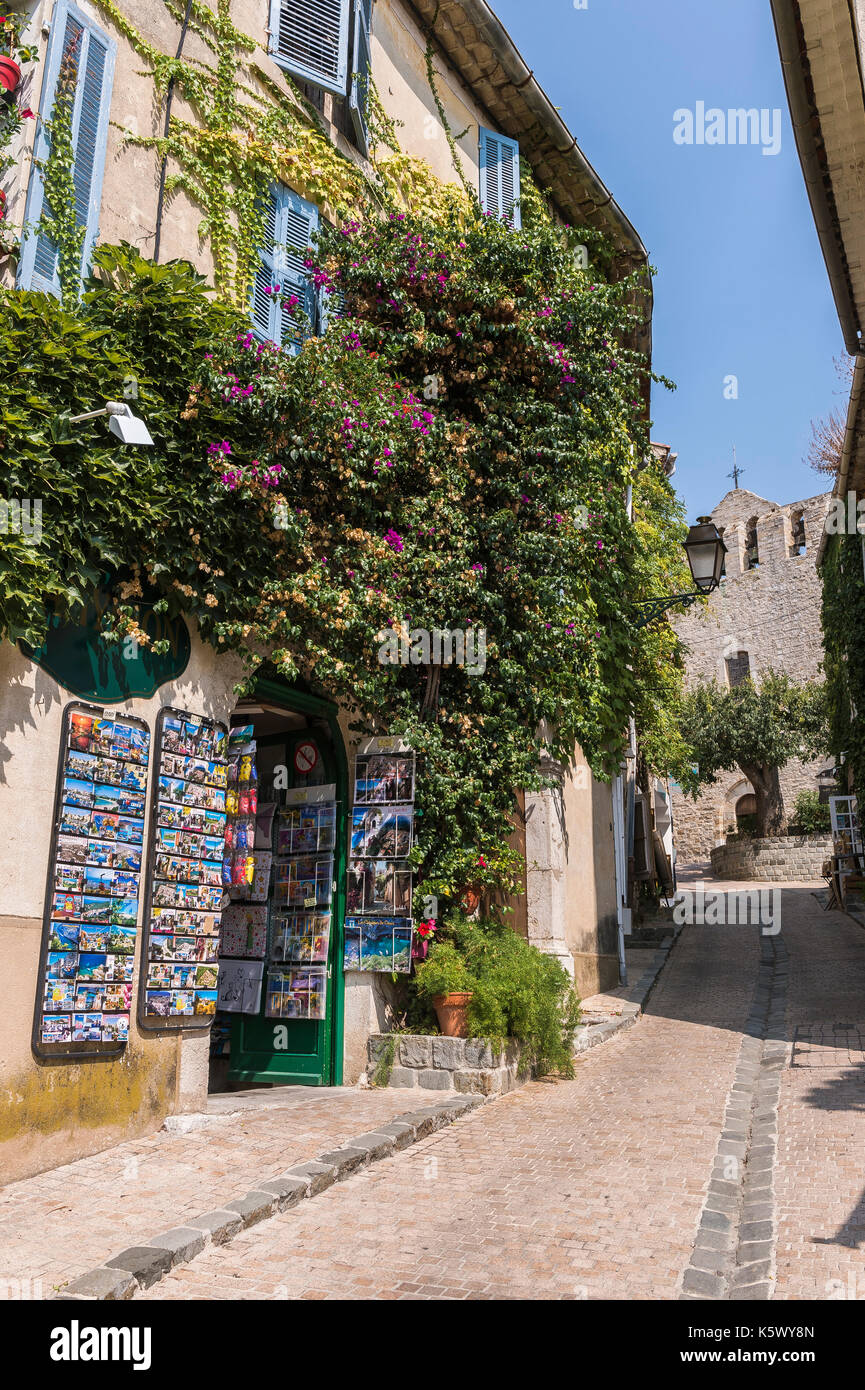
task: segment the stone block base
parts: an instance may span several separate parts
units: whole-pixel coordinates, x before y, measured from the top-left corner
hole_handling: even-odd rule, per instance
[[[503,1049],[497,1050],[485,1039],[458,1039],[435,1036],[395,1035],[395,1049],[388,1085],[398,1087],[414,1087],[430,1090],[454,1090],[463,1094],[493,1095],[508,1093],[530,1077],[529,1069],[520,1076],[520,1046],[515,1040],[509,1040]],[[391,1035],[377,1034],[370,1037],[368,1045],[369,1075],[373,1073],[388,1048]]]

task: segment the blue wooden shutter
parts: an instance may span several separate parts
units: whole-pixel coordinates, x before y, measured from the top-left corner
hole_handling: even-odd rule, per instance
[[[360,149],[363,154],[368,154],[368,86],[371,73],[371,22],[372,0],[354,0],[354,30],[352,72],[349,99],[349,106]]]
[[[44,161],[50,153],[50,142],[44,124],[51,116],[61,63],[65,54],[72,53],[76,71],[75,93],[72,117],[73,178],[77,224],[85,228],[81,267],[82,274],[87,271],[98,227],[116,44],[69,0],[58,0],[53,13],[40,104],[34,159]],[[60,295],[57,249],[50,238],[33,230],[43,212],[51,213],[45,202],[42,172],[34,166],[29,183],[25,215],[25,229],[18,275],[19,286]]]
[[[317,207],[288,188],[282,188],[283,212],[281,259],[281,274],[284,295],[297,294],[301,301],[300,306],[310,319],[310,327],[298,323],[292,312],[283,304],[281,312],[280,341],[283,347],[295,354],[299,352],[304,340],[315,327],[317,296],[308,270],[304,264],[310,246],[312,234],[319,227],[319,213]]]
[[[307,268],[304,264],[313,232],[319,225],[318,208],[281,184],[275,184],[269,191],[262,211],[263,223],[262,243],[259,249],[261,264],[254,278],[251,309],[253,329],[257,336],[269,339],[294,354],[298,352],[311,329],[294,318],[295,308],[302,307],[314,327],[316,315],[316,294]],[[292,294],[299,296],[301,304],[290,310],[285,303]],[[273,291],[279,286],[278,294]]]
[[[480,128],[480,196],[482,209],[502,219],[515,230],[521,228],[521,218],[519,205],[520,187],[519,147],[517,142],[508,137]]]
[[[346,89],[350,0],[271,0],[270,17],[270,52],[276,62],[293,74],[339,95],[344,95]]]

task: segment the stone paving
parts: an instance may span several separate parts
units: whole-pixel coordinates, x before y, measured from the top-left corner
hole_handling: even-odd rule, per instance
[[[159,1131],[0,1189],[0,1279],[41,1280],[44,1297],[122,1250],[244,1194],[257,1183],[394,1118],[409,1107],[405,1091],[291,1087],[248,1097],[226,1094],[212,1098],[209,1122],[187,1133]],[[447,1098],[451,1092],[429,1093],[428,1105]]]
[[[685,926],[638,1024],[578,1058],[573,1081],[535,1081],[336,1185],[179,1266],[137,1299],[545,1299],[865,1298],[865,930],[840,913],[823,913],[809,886],[783,885],[781,937],[762,937],[757,926]],[[407,1106],[405,1090],[291,1096],[188,1135],[155,1135],[8,1188],[0,1196],[0,1239],[14,1275],[67,1280],[119,1249],[224,1201],[228,1185],[239,1195],[250,1184],[395,1116]],[[748,887],[707,883],[707,892]]]
[[[865,932],[840,914],[823,914],[807,886],[783,887],[783,949],[768,952],[787,993],[760,1003],[761,940],[756,927],[686,927],[637,1027],[579,1059],[573,1082],[534,1083],[483,1108],[446,1130],[203,1255],[142,1295],[146,1299],[677,1299],[699,1241],[719,1141],[742,1082],[740,1052],[753,1044],[748,1027],[760,1015],[771,1072],[753,1087],[758,1129],[774,1130],[772,1092],[780,1094],[777,1151],[765,1180],[766,1152],[776,1153],[759,1132],[750,1182],[774,1188],[774,1220],[768,1227],[734,1212],[730,1241],[734,1265],[742,1250],[774,1231],[770,1297],[839,1297],[828,1281],[858,1278],[862,1298],[863,1183],[865,1179],[865,1087],[858,1041],[865,1032]],[[809,1025],[813,1064],[788,1066],[794,1032]],[[751,1201],[747,1152],[743,1156],[744,1202]],[[736,1288],[707,1298],[745,1296]]]

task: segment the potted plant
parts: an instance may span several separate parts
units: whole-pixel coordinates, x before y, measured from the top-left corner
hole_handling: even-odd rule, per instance
[[[0,15],[0,87],[9,93],[14,93],[20,85],[22,74],[20,63],[32,61],[38,56],[37,46],[27,45],[23,46],[18,43],[19,28],[21,16],[14,14]]]
[[[415,929],[415,934],[412,951],[412,960],[421,961],[426,959],[435,932],[437,928],[437,921],[432,918],[419,924]]]
[[[473,995],[474,980],[463,957],[451,942],[441,941],[434,944],[426,961],[418,967],[415,977],[416,988],[420,994],[431,1000],[443,1036],[464,1038],[469,1036],[468,1021],[468,1007]]]

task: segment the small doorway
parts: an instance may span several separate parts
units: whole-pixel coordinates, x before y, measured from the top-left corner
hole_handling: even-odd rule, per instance
[[[271,679],[257,681],[253,695],[239,702],[231,719],[232,728],[252,728],[257,774],[255,829],[256,876],[262,858],[268,870],[267,882],[255,891],[255,931],[248,936],[254,960],[260,961],[261,991],[251,1008],[246,997],[217,1012],[211,1037],[210,1090],[219,1091],[278,1085],[338,1086],[342,1080],[343,992],[343,929],[345,912],[347,763],[334,705]],[[231,887],[231,899],[242,914],[252,890]],[[314,872],[315,889],[296,883],[296,873]],[[300,832],[291,827],[313,826]]]

